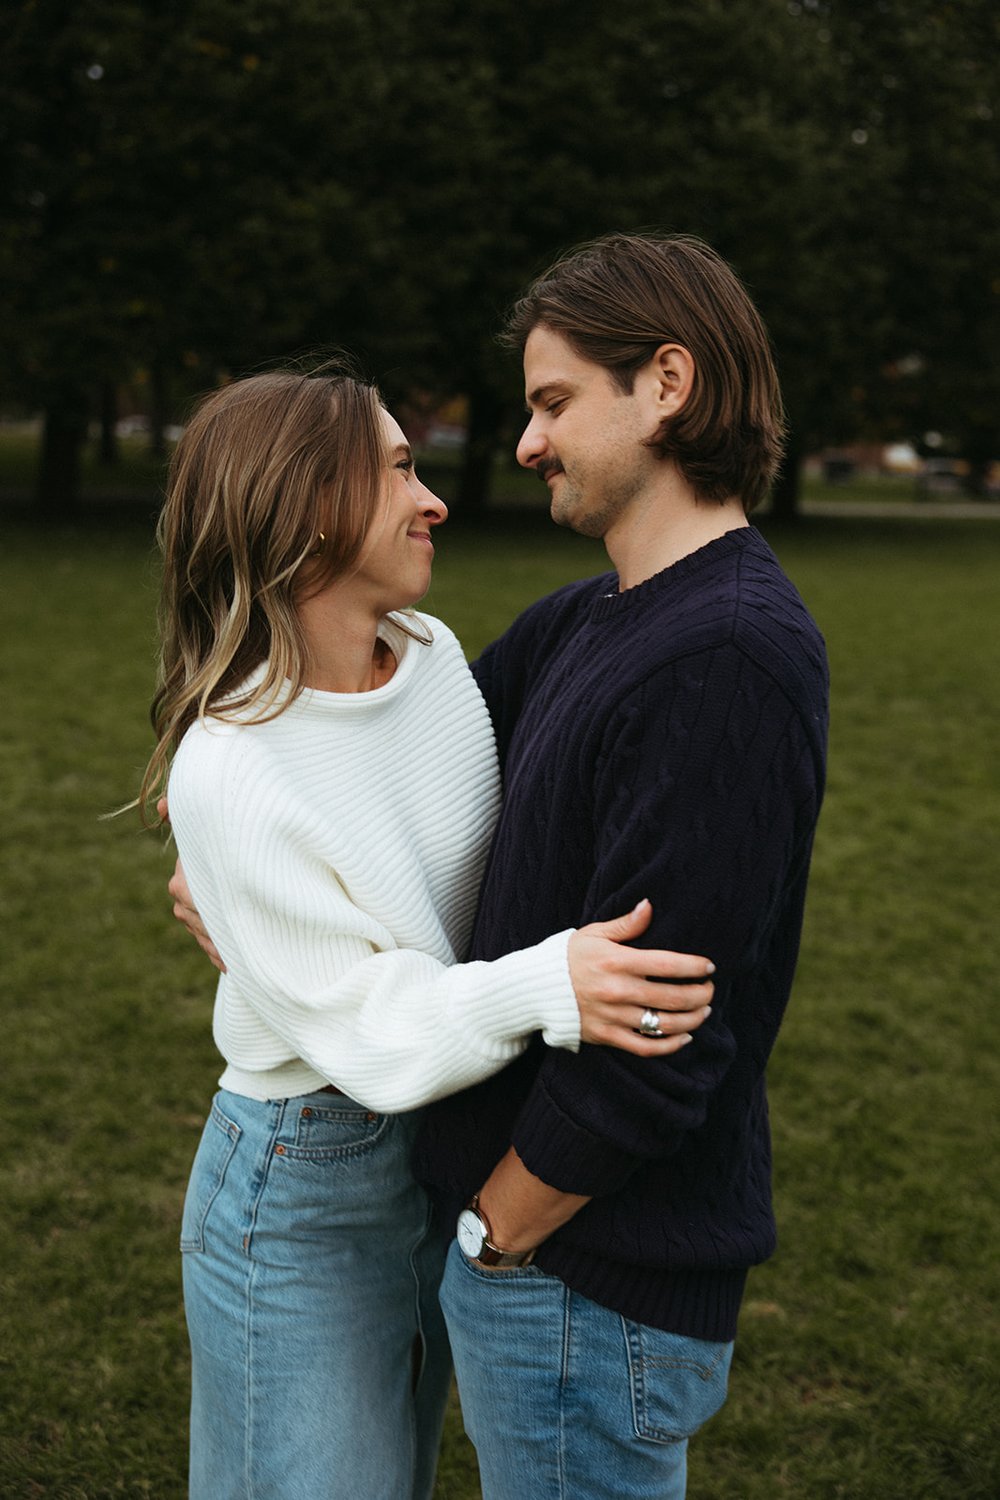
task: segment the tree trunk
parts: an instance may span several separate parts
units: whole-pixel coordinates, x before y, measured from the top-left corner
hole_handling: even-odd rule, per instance
[[[155,458],[163,460],[167,455],[165,432],[167,417],[167,381],[162,364],[158,362],[153,364],[150,373],[150,403],[149,418],[150,452]]]
[[[465,515],[479,515],[486,509],[489,500],[495,453],[499,439],[504,412],[504,404],[493,387],[481,386],[468,394],[468,425],[458,490],[458,497],[461,513]]]
[[[117,402],[117,387],[113,381],[102,381],[100,392],[100,421],[99,460],[102,465],[115,466],[120,463],[120,452],[116,430],[118,413]]]
[[[963,449],[970,468],[963,485],[967,493],[976,498],[988,499],[988,481],[996,445],[994,428],[971,425],[966,434]]]
[[[774,520],[782,522],[794,521],[799,513],[798,507],[803,454],[801,441],[793,431],[789,437],[782,464],[773,486],[771,498],[771,515]]]
[[[85,395],[80,390],[64,390],[54,397],[44,412],[42,440],[35,485],[35,505],[42,515],[52,518],[62,518],[74,514],[78,505],[80,490],[80,455],[87,435],[87,409]]]

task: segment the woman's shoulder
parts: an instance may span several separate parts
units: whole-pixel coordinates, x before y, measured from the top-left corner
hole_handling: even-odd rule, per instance
[[[448,651],[461,648],[456,636],[447,623],[440,618],[428,612],[414,608],[392,612],[387,618],[390,623],[420,644],[429,647],[437,646],[440,651]]]
[[[467,669],[467,662],[461,643],[446,622],[424,611],[408,610],[388,617],[389,624],[404,634],[406,652],[414,655],[416,665],[429,672],[463,670]]]
[[[248,770],[258,759],[257,737],[253,732],[254,726],[229,718],[207,714],[196,720],[188,727],[174,756],[170,774],[170,798],[180,795],[196,797],[209,792],[214,794],[232,788],[243,780]]]

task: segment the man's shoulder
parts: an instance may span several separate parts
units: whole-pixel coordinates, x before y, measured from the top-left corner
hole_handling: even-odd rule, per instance
[[[713,663],[712,674],[719,680],[740,680],[748,692],[752,681],[770,681],[810,719],[822,714],[827,692],[828,676],[824,638],[798,592],[765,539],[749,527],[688,558],[657,592],[654,584],[648,608],[637,609],[634,634],[645,683],[665,672],[670,677],[681,662]],[[700,666],[694,677],[701,680]]]
[[[690,573],[672,598],[664,599],[663,604],[674,646],[705,647],[731,645],[777,663],[804,657],[818,665],[825,664],[825,649],[821,633],[801,596],[770,546],[754,527],[737,532],[734,546],[713,556],[706,548],[704,559],[694,554]]]
[[[758,536],[744,554],[736,597],[733,639],[735,644],[750,656],[792,696],[798,698],[804,691],[825,693],[828,676],[826,649],[821,631],[797,589],[764,539]]]

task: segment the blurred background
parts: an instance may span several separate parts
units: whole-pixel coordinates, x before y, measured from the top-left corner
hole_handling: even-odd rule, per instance
[[[791,418],[791,442],[774,509],[793,512],[807,461],[827,480],[886,475],[923,476],[925,492],[1000,494],[1000,157],[995,114],[1000,55],[996,9],[982,0],[644,0],[618,7],[591,0],[394,0],[183,0],[159,7],[126,0],[7,0],[0,68],[0,273],[4,302],[0,400],[5,426],[0,482],[4,495],[50,516],[72,514],[82,488],[112,494],[143,489],[141,454],[161,459],[194,394],[265,362],[335,345],[354,352],[419,442],[448,451],[457,501],[470,514],[511,488],[495,460],[510,451],[521,405],[518,368],[493,343],[502,310],[562,248],[609,229],[652,228],[703,235],[745,278],[773,334]]]
[[[760,524],[827,635],[834,683],[830,766],[796,991],[770,1071],[780,1252],[750,1280],[728,1404],[692,1448],[690,1500],[994,1500],[1000,1492],[998,1013],[1000,850],[1000,149],[1000,12],[984,0],[479,0],[175,0],[0,0],[0,1218],[0,1497],[4,1500],[180,1500],[185,1493],[187,1356],[176,1239],[185,1180],[219,1068],[210,1037],[213,973],[171,921],[165,890],[174,851],[131,818],[99,819],[134,795],[152,744],[146,714],[155,675],[157,569],[152,534],[168,454],[196,394],[262,365],[347,348],[378,383],[420,452],[421,475],[452,504],[428,601],[474,654],[542,592],[607,565],[601,546],[550,526],[544,489],[512,462],[524,405],[519,364],[494,342],[505,307],[560,250],[603,231],[645,229],[701,234],[736,265],[766,317],[775,345],[792,426],[788,460]],[[477,1500],[476,1464],[452,1403],[436,1500]]]

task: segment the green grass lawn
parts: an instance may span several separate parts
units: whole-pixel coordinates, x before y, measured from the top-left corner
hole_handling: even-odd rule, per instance
[[[113,465],[100,462],[95,442],[88,442],[81,452],[81,482],[84,492],[108,498],[150,496],[154,500],[164,481],[165,462],[150,454],[148,439],[132,436],[119,441],[119,461]],[[0,428],[0,491],[17,496],[31,494],[38,460],[39,436],[33,425],[23,424]]]
[[[998,1202],[994,1115],[1000,1080],[996,1043],[1000,802],[996,765],[1000,731],[999,527],[994,523],[821,520],[772,537],[829,639],[834,685],[831,768],[797,989],[771,1072],[781,1250],[750,1279],[728,1406],[692,1448],[690,1500],[992,1500],[1000,1491],[997,1425]],[[155,576],[149,534],[142,526],[41,529],[0,522],[4,710],[0,723],[0,810],[3,822],[3,1149],[0,1234],[0,1496],[88,1500],[117,1496],[177,1500],[184,1494],[186,1357],[176,1240],[183,1184],[218,1068],[209,1033],[212,975],[171,921],[163,891],[173,856],[128,818],[102,824],[98,815],[132,795],[150,742],[144,718],[153,675]],[[604,565],[600,548],[538,522],[517,519],[443,534],[430,608],[446,617],[474,652],[539,592]],[[477,1497],[474,1463],[452,1413],[438,1500]]]

